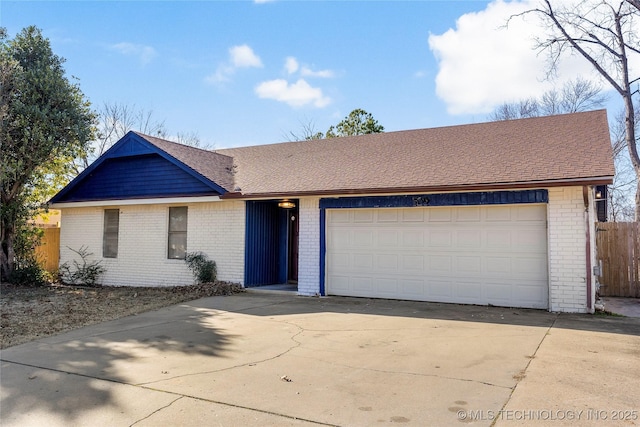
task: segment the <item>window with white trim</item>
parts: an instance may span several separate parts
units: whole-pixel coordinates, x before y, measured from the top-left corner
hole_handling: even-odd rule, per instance
[[[168,238],[168,259],[185,259],[187,247],[187,219],[188,211],[187,207],[170,207],[169,211]]]

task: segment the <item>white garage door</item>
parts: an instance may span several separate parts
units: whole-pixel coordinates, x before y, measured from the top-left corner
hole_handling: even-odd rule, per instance
[[[355,296],[519,307],[548,308],[546,205],[493,205],[489,206],[410,208],[345,209],[328,209],[326,235],[326,290],[329,295]]]

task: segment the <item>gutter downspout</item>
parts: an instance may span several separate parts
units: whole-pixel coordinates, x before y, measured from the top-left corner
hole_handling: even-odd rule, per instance
[[[587,313],[593,313],[592,290],[592,277],[591,273],[592,269],[591,256],[591,239],[589,203],[589,186],[583,186],[583,196],[585,208],[586,243],[585,247],[586,255],[586,267],[587,305]]]

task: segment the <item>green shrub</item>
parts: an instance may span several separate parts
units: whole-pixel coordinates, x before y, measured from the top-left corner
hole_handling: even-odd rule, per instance
[[[201,252],[186,253],[185,261],[188,267],[192,272],[197,283],[208,283],[215,282],[217,277],[217,267],[215,261],[209,259],[207,255]]]
[[[29,259],[29,260],[18,262],[15,266],[13,271],[8,279],[9,282],[16,285],[29,286],[42,286],[48,283],[49,275],[35,259]]]
[[[95,286],[99,284],[100,277],[106,272],[106,268],[101,265],[101,261],[88,261],[88,258],[94,253],[88,252],[87,246],[82,246],[77,250],[67,247],[72,251],[79,255],[82,263],[79,263],[75,258],[73,261],[73,265],[70,265],[66,262],[59,267],[61,281],[67,284],[90,286]]]
[[[15,260],[14,268],[7,280],[12,284],[26,286],[41,286],[50,282],[50,275],[43,267],[36,254],[36,247],[40,245],[41,239],[44,232],[40,229],[28,225],[19,226],[14,240]]]

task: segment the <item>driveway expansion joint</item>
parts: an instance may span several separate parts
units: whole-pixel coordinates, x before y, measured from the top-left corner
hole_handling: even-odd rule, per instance
[[[58,369],[18,362],[0,358],[0,362],[13,364],[60,373],[71,375],[128,386],[156,392],[164,394],[176,396],[174,400],[144,417],[133,422],[130,427],[148,418],[154,414],[171,406],[176,402],[184,398],[192,399],[209,403],[212,403],[228,407],[242,409],[294,420],[299,420],[317,425],[338,427],[338,425],[289,415],[231,403],[227,402],[209,399],[161,389],[158,389],[140,384],[133,384],[108,378],[104,378]],[[275,358],[281,355],[273,357]]]
[[[542,338],[536,347],[534,353],[530,356],[525,368],[521,372],[521,376],[525,377],[528,369],[534,359],[535,359],[538,352],[546,338],[550,333],[551,330],[555,325],[560,316],[560,313],[554,313],[553,321],[551,323],[547,328]],[[500,412],[505,411],[506,407],[510,401],[521,380],[517,380],[516,384],[511,388],[511,392],[507,398],[500,411]],[[500,417],[496,417],[491,424],[490,427],[494,427],[498,421]]]

